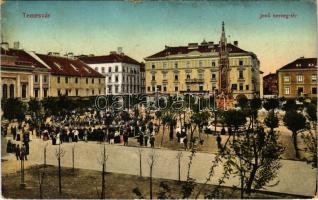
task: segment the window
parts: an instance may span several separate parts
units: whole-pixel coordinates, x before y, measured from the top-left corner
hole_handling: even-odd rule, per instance
[[[243,91],[243,83],[240,83],[239,86],[239,90],[242,91]]]
[[[108,78],[108,82],[111,83],[112,81],[112,77],[110,75]]]
[[[155,92],[155,86],[152,86],[152,91]]]
[[[111,85],[109,86],[108,87],[108,93],[112,93],[112,85]]]
[[[39,94],[38,91],[39,93],[38,89],[34,89],[34,97],[37,98],[39,97]]]
[[[115,89],[115,93],[118,93],[118,86],[116,84]]]
[[[68,90],[66,89],[65,91],[65,95],[68,96]]]
[[[118,66],[115,66],[115,72],[118,72]]]
[[[108,68],[108,69],[109,74],[110,73],[112,72],[111,67]]]
[[[297,94],[300,95],[303,93],[303,87],[298,87],[297,90]]]
[[[239,79],[244,79],[243,74],[243,70],[239,70]]]
[[[284,93],[285,95],[289,95],[290,93],[290,88],[289,87],[285,87],[284,89]]]
[[[163,69],[166,69],[167,67],[167,63],[165,61],[163,64]]]
[[[92,94],[93,96],[95,92],[93,88],[92,90]]]
[[[88,78],[86,78],[86,84],[88,84]]]
[[[290,82],[290,77],[288,76],[284,76],[284,82],[286,83]]]
[[[57,89],[58,96],[61,96],[61,90],[59,89]]]
[[[65,83],[68,83],[68,77],[65,77]]]
[[[166,92],[167,90],[166,86],[163,86],[163,91]]]
[[[76,77],[75,79],[75,83],[78,83],[78,78]]]
[[[178,75],[175,75],[175,81],[178,81]]]
[[[152,75],[152,81],[155,81],[155,75]]]
[[[157,85],[157,91],[160,91],[161,93],[161,85]]]
[[[231,89],[235,91],[237,90],[237,84],[232,84],[232,85]]]
[[[75,95],[78,96],[79,94],[79,90],[77,89],[75,89]]]
[[[241,59],[239,62],[240,67],[241,66],[243,65],[243,61]]]
[[[190,87],[191,86],[187,85],[187,92],[190,92]]]
[[[212,67],[215,67],[215,63],[216,62],[212,61]]]
[[[317,87],[312,87],[312,94],[317,94]]]
[[[174,66],[177,70],[178,66],[178,62],[175,62]]]
[[[98,71],[98,67],[95,67],[95,71]]]
[[[216,78],[216,74],[214,72],[212,75],[212,80],[215,80]]]
[[[91,82],[93,85],[94,81],[94,78],[92,78]]]
[[[191,78],[190,74],[187,74],[186,79],[189,79],[187,80],[191,79]]]
[[[249,90],[249,85],[246,85],[246,90]]]
[[[297,75],[297,82],[299,83],[303,82],[303,75]]]
[[[316,82],[317,80],[317,76],[316,75],[312,75],[311,78],[312,82]]]
[[[115,82],[118,82],[118,76],[115,76]],[[116,91],[116,93],[117,93],[117,92]]]
[[[150,87],[148,85],[147,90],[149,93],[150,91]]]
[[[34,75],[34,82],[37,83],[38,83],[38,75]]]
[[[102,73],[105,73],[105,67],[102,67],[101,69]]]
[[[43,75],[43,82],[46,83],[47,83],[47,75]]]
[[[154,71],[155,68],[155,64],[152,64],[151,67]]]
[[[178,91],[178,86],[175,86],[175,91]]]
[[[46,89],[43,89],[43,96],[46,97],[48,96],[48,89],[44,88]]]
[[[203,79],[203,74],[201,73],[198,74],[198,79]]]
[[[60,83],[60,77],[57,77],[57,83]]]
[[[199,91],[203,91],[203,86],[201,84],[199,87]]]
[[[8,93],[8,88],[7,84],[3,84],[2,87],[2,97],[3,99],[7,99],[8,97],[7,91]]]

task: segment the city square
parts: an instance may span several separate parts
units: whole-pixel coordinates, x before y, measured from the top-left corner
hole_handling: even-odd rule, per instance
[[[135,15],[151,15],[148,11],[158,6],[165,15],[164,19],[173,16],[171,9],[182,15],[186,9],[195,17],[190,21],[203,23],[202,15],[208,18],[215,17],[216,13],[202,14],[199,10],[212,9],[219,6],[223,13],[232,9],[222,1],[196,3],[192,2],[129,2],[83,1],[76,5],[72,2],[56,3],[54,8],[45,7],[55,2],[31,2],[37,8],[45,8],[42,15],[22,1],[20,5],[8,2],[1,5],[6,15],[13,17],[5,19],[2,32],[1,54],[1,189],[3,198],[18,199],[22,198],[35,199],[227,199],[315,198],[317,194],[316,174],[317,166],[317,68],[316,48],[311,41],[316,41],[316,34],[312,16],[316,16],[315,1],[304,2],[292,1],[288,6],[286,1],[264,2],[262,6],[273,7],[273,17],[264,15],[261,8],[258,13],[247,14],[243,11],[255,9],[256,1],[231,5],[237,9],[236,16],[253,17],[249,23],[258,28],[270,26],[264,20],[287,20],[274,22],[271,26],[281,26],[288,36],[291,25],[309,31],[307,35],[295,35],[291,38],[263,38],[255,33],[247,32],[238,24],[241,19],[232,21],[224,14],[218,16],[218,20],[195,34],[189,29],[189,33],[177,38],[173,37],[174,28],[162,35],[154,34],[153,46],[139,47],[148,41],[147,37],[132,31],[138,40],[138,46],[130,41],[123,42],[129,35],[121,35],[126,29],[115,23],[98,19],[99,23],[90,20],[95,16],[114,17],[112,8],[128,16],[120,16],[120,23],[131,23],[137,26]],[[53,31],[64,37],[53,39],[66,44],[56,46],[54,42],[41,45],[38,38],[31,38],[38,45],[28,43],[24,34],[12,34],[12,27],[24,21],[20,31],[36,25],[48,31],[47,24],[70,23],[69,18],[53,15],[62,10],[71,18],[80,14],[63,10],[69,8],[82,9],[89,4],[93,10],[87,12],[87,26],[97,23],[111,26],[118,35],[116,39],[106,32],[107,37],[97,37],[103,31],[96,29],[90,42],[78,40],[90,32],[75,21],[72,28],[82,30],[74,35],[75,44],[64,38],[73,37],[61,30],[70,30],[68,26]],[[145,28],[148,21],[158,26],[163,22],[151,17],[143,20]],[[282,6],[287,6],[292,14],[280,14]],[[288,46],[293,41],[305,40],[300,46]],[[181,17],[175,16],[180,25],[188,22]],[[11,14],[22,8],[24,9],[20,17]],[[298,24],[303,13],[307,20],[305,24]],[[251,36],[235,40],[242,32]],[[165,22],[173,28],[175,21]],[[201,43],[192,42],[203,36]],[[107,49],[100,41],[109,42]],[[152,13],[163,17],[161,12]],[[159,27],[164,31],[168,27]]]

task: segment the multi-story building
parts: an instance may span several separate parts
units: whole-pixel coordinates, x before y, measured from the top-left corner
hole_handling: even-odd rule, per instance
[[[88,65],[93,69],[105,75],[106,89],[106,95],[113,95],[134,94],[138,94],[142,92],[142,84],[140,70],[140,63],[134,59],[128,56],[123,53],[120,47],[117,52],[113,51],[108,55],[96,56],[92,55],[86,56],[79,56],[78,58],[80,59]]]
[[[141,84],[141,93],[144,94],[146,93],[146,89],[145,84],[146,86],[145,73],[145,65],[142,61],[140,67]]]
[[[275,73],[269,73],[269,74],[263,77],[263,89],[264,95],[273,95],[277,96],[278,94],[278,81],[277,74]]]
[[[56,53],[49,53],[49,55],[39,54],[34,54],[34,58],[43,62],[50,67],[50,75],[51,73],[50,82],[50,96],[57,96],[61,95],[74,96],[82,96],[80,97],[103,95],[105,91],[105,77],[101,74],[91,68],[80,60],[74,57],[71,53],[67,56],[61,56]]]
[[[228,91],[235,97],[239,94],[243,94],[250,98],[260,93],[260,71],[259,67],[260,63],[257,57],[254,53],[239,48],[237,40],[232,44],[226,42],[225,32],[223,23],[221,38],[219,44],[204,41],[200,44],[196,43],[190,43],[186,46],[170,47],[166,45],[165,49],[146,58],[146,93],[150,94],[158,92],[171,94],[184,93],[210,93],[214,92],[221,93],[221,74],[225,74],[220,69],[224,64],[228,65],[225,79],[223,79]]]
[[[300,57],[294,61],[284,66],[277,70],[278,82],[278,91],[279,97],[291,98],[304,97],[317,97],[317,58],[308,58]]]
[[[31,98],[36,98],[41,99],[48,96],[50,87],[49,86],[50,73],[49,68],[42,63],[37,61],[31,56],[32,52],[27,52],[18,48],[15,44],[15,49],[9,48],[8,43],[3,43],[1,50],[1,76],[2,98],[20,98],[23,100],[28,100]]]

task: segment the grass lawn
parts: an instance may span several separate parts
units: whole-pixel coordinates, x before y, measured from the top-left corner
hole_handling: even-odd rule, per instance
[[[68,199],[74,199],[78,198],[83,199],[96,199],[100,198],[101,186],[101,172],[89,170],[75,169],[74,173],[71,168],[62,168],[62,195],[59,195],[58,186],[58,168],[53,166],[47,166],[45,169],[45,175],[43,183],[43,198],[48,199],[50,198],[57,199],[63,198]],[[2,196],[6,198],[13,198],[36,199],[40,198],[39,187],[39,170],[44,170],[43,166],[34,165],[25,170],[25,177],[26,189],[20,189],[20,173],[2,173]],[[133,191],[134,188],[138,187],[144,198],[149,198],[149,178],[140,177],[131,175],[118,174],[112,173],[107,173],[106,178],[106,198],[126,199],[139,198]],[[153,179],[153,197],[156,198],[158,197],[160,182],[164,181],[169,187],[171,192],[170,193],[173,198],[182,198],[182,184],[177,181],[160,179]],[[260,192],[252,194],[250,198],[299,198],[298,196]],[[220,189],[220,194],[219,198],[240,198],[240,191],[225,187]],[[196,185],[190,198],[195,198],[198,189],[203,185]],[[213,190],[214,186],[207,185],[201,194]],[[7,161],[3,161],[1,165],[6,165]],[[202,194],[199,198],[205,198]]]

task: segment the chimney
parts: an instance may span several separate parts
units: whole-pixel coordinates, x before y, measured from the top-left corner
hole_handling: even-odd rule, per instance
[[[95,55],[93,54],[89,54],[90,57],[93,57]]]
[[[20,44],[19,41],[15,41],[17,42],[14,42],[14,49],[19,49],[20,48]]]
[[[188,49],[198,49],[198,43],[188,43]]]
[[[116,51],[110,51],[110,53],[111,55],[116,54]]]
[[[213,48],[214,47],[214,43],[215,42],[212,41],[208,42],[208,46],[209,48]]]
[[[2,42],[1,44],[1,48],[2,48],[7,51],[9,50],[9,44],[6,42]]]
[[[238,41],[234,41],[234,45],[237,46],[238,46]]]
[[[74,57],[74,56],[73,52],[69,52],[68,54],[67,52],[67,57],[73,59]]]
[[[123,54],[123,48],[122,47],[118,47],[117,50],[118,55],[119,54]]]
[[[165,45],[165,50],[169,48],[169,46]]]

